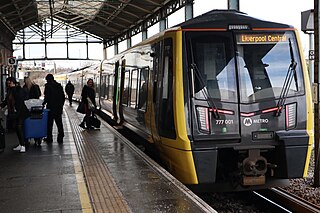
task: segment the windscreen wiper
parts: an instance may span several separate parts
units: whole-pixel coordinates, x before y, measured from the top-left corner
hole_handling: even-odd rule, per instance
[[[209,105],[209,107],[213,109],[212,111],[213,111],[214,118],[218,119],[220,116],[217,108],[212,98],[207,90],[206,85],[203,78],[202,77],[200,71],[197,66],[194,60],[193,49],[193,47],[190,39],[191,57],[192,62],[191,65],[191,72],[192,74],[194,70],[195,71],[196,76],[200,82],[202,89],[204,95]],[[192,83],[194,83],[193,81]]]
[[[292,44],[290,38],[289,39],[289,44],[290,52],[291,62],[288,69],[284,83],[280,94],[278,103],[277,104],[277,110],[275,114],[275,116],[280,116],[281,112],[284,107],[285,102],[288,95],[289,89],[291,85],[293,78],[295,79],[295,85],[298,91],[298,86],[296,70],[297,63],[294,59]]]

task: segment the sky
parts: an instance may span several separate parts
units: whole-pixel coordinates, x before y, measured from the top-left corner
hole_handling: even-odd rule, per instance
[[[292,25],[300,31],[300,36],[304,52],[307,53],[309,49],[309,36],[301,32],[301,12],[306,10],[313,9],[313,0],[270,0],[266,1],[258,0],[239,0],[240,11],[244,12],[251,16],[261,19],[271,21],[288,24]],[[228,0],[194,0],[194,17],[214,9],[227,9],[228,5]],[[184,21],[184,8],[183,8],[168,17],[168,28]],[[79,68],[88,62],[85,61],[56,61],[56,67],[70,67],[74,69]],[[159,32],[159,24],[156,24],[148,29],[148,35],[149,37]],[[101,59],[103,57],[101,44],[101,51],[98,50],[89,52],[93,53],[92,58]],[[132,45],[134,45],[141,41],[142,37],[141,32],[132,38]],[[114,48],[113,46],[107,49],[107,58],[114,56]],[[124,51],[127,47],[126,41],[124,41],[119,44],[119,52]],[[75,47],[74,53],[69,53],[75,57],[81,54],[82,50],[79,46],[78,51]],[[52,61],[50,62],[46,62],[46,67],[54,66]],[[14,55],[18,57],[19,53],[15,52]],[[93,49],[99,49],[99,46],[98,46]]]

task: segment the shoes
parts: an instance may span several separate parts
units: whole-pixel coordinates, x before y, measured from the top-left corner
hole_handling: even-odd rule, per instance
[[[82,122],[79,126],[84,129],[86,129],[84,122]]]
[[[25,146],[21,146],[20,153],[25,153],[26,151]]]
[[[63,136],[58,136],[57,141],[60,145],[61,144],[63,143]]]
[[[25,146],[17,145],[19,146],[17,146],[14,148],[12,149],[15,151],[20,151],[20,153],[22,153],[26,152],[26,150]]]
[[[13,151],[20,151],[22,146],[20,144],[14,148],[13,147]]]

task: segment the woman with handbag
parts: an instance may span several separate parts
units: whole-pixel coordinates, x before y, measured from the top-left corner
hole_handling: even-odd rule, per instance
[[[85,116],[83,119],[83,120],[79,126],[85,129],[93,129],[92,125],[90,123],[90,117],[96,107],[95,96],[94,83],[92,78],[88,79],[87,84],[83,87],[81,95],[81,101],[79,105],[80,107],[81,103],[84,107],[84,112]]]

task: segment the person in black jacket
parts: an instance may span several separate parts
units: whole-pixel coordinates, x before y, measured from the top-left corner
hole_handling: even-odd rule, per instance
[[[35,83],[28,77],[24,77],[24,83],[25,83],[23,87],[27,92],[28,96],[27,99],[39,99],[41,95],[41,91],[39,86]]]
[[[75,87],[74,89],[74,85],[70,82],[72,81],[69,80],[65,87],[65,91],[68,96],[69,104],[71,107],[72,105],[72,97],[74,93]]]
[[[57,126],[58,132],[57,142],[59,143],[63,143],[64,131],[63,127],[62,118],[63,107],[65,99],[63,88],[59,83],[54,80],[54,76],[51,74],[47,74],[46,79],[47,83],[45,84],[44,95],[44,100],[43,105],[46,105],[46,108],[51,110],[48,113],[48,128],[46,142],[48,143],[52,143],[53,141],[52,136],[53,122],[54,120]]]
[[[27,96],[24,90],[18,84],[15,78],[13,77],[9,77],[6,79],[7,89],[8,87],[7,94],[5,99],[1,104],[1,108],[5,107],[6,105],[8,108],[8,115],[14,116],[14,118],[16,121],[16,132],[18,137],[19,143],[13,150],[22,152],[23,154],[26,150],[25,146],[24,131],[24,121],[28,116],[29,118],[29,111],[26,106],[24,102],[26,100],[26,96]]]
[[[93,79],[88,79],[87,81],[87,85],[84,86],[82,90],[81,97],[81,102],[85,103],[85,116],[83,119],[83,120],[79,126],[85,129],[93,129],[93,128],[89,122],[88,122],[91,115],[96,107],[95,96],[94,84]],[[90,102],[92,103],[89,103]]]

